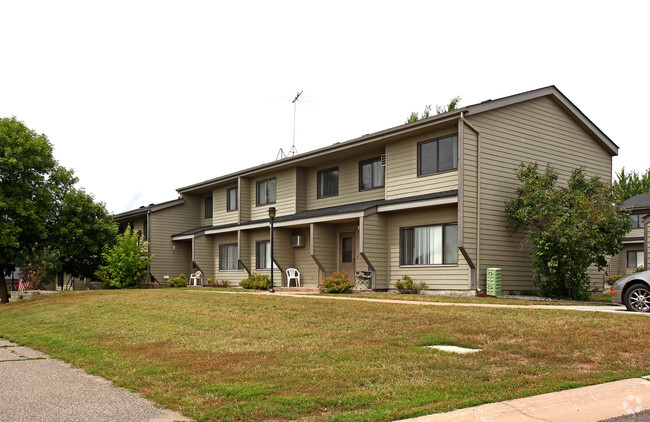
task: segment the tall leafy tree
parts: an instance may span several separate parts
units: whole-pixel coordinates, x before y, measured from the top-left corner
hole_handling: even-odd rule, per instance
[[[645,173],[640,174],[636,171],[626,173],[624,168],[622,168],[620,173],[616,173],[616,179],[614,180],[613,187],[616,198],[618,203],[621,203],[628,199],[629,199],[638,194],[650,193],[650,168],[645,171]]]
[[[459,95],[450,100],[450,102],[446,105],[436,105],[436,113],[439,114],[455,110],[462,99]],[[405,123],[411,123],[421,119],[429,118],[431,111],[431,105],[426,105],[424,110],[421,115],[416,112],[411,112]]]
[[[82,189],[70,189],[64,195],[56,210],[56,214],[48,231],[50,238],[48,242],[58,255],[59,269],[73,277],[92,277],[101,263],[101,254],[104,247],[113,245],[116,240],[117,226],[112,217],[106,209],[104,204],[95,202],[92,196],[88,194]]]
[[[544,294],[553,297],[564,297],[583,300],[588,298],[591,290],[588,268],[595,264],[600,270],[607,265],[606,256],[618,253],[622,247],[622,239],[629,229],[629,211],[615,206],[613,190],[597,177],[588,180],[582,168],[573,171],[566,186],[557,186],[558,173],[548,166],[543,172],[538,172],[538,164],[522,165],[517,174],[521,184],[517,190],[516,198],[506,201],[505,209],[512,230],[525,232],[524,245],[528,246],[536,284]]]
[[[115,233],[115,229],[110,227],[102,204],[97,205],[82,191],[76,190],[74,186],[78,179],[70,171],[59,165],[53,156],[53,148],[46,136],[34,132],[14,117],[0,119],[0,302],[9,302],[5,276],[20,265],[38,266],[40,258],[46,255],[49,269],[53,258],[64,259],[56,265],[63,269],[71,270],[78,274],[83,273],[72,266],[72,259],[83,263],[91,254],[98,255],[99,251],[92,243],[110,238],[110,233]],[[72,226],[76,224],[80,224],[73,233]],[[89,239],[92,235],[98,239]]]

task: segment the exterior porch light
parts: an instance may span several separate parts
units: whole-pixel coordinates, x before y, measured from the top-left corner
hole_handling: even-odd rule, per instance
[[[270,267],[271,274],[270,281],[270,286],[269,293],[275,293],[274,286],[274,251],[273,247],[274,241],[273,236],[274,238],[274,219],[276,215],[276,211],[275,207],[270,207],[268,211],[270,219],[270,256],[271,260]]]

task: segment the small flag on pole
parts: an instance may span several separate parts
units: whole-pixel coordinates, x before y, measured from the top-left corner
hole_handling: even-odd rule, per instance
[[[18,287],[18,291],[25,291],[27,290],[31,287],[29,282],[23,282],[22,278],[20,278],[19,281]]]

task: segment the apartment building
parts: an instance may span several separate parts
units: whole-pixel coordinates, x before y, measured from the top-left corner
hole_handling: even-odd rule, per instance
[[[521,247],[521,235],[508,230],[504,208],[505,200],[514,196],[518,182],[515,171],[521,163],[548,164],[558,170],[561,184],[566,182],[572,170],[582,165],[589,175],[611,180],[613,158],[619,148],[553,85],[499,99],[486,101],[309,152],[176,189],[180,199],[115,215],[120,225],[131,224],[146,234],[155,257],[150,269],[153,278],[160,281],[200,268],[204,274],[237,282],[252,273],[270,273],[273,264],[275,280],[283,280],[286,268],[298,268],[303,286],[316,287],[320,280],[335,271],[371,272],[371,289],[393,289],[395,280],[406,274],[427,284],[431,292],[472,295],[485,289],[486,267],[501,267],[503,291],[533,289],[528,251]],[[269,207],[276,208],[273,263],[270,256]],[[594,285],[602,287],[604,274],[591,270]]]
[[[648,260],[648,225],[650,222],[650,193],[637,195],[623,202],[623,206],[631,210],[630,221],[631,225],[631,229],[623,240],[623,248],[618,255],[612,257],[609,270],[610,275],[624,275],[631,274],[640,267],[648,268],[649,261]]]

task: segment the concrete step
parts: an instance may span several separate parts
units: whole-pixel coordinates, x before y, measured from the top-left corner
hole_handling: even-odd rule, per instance
[[[296,293],[318,293],[319,289],[317,288],[303,287],[274,287],[275,291],[281,292]]]

